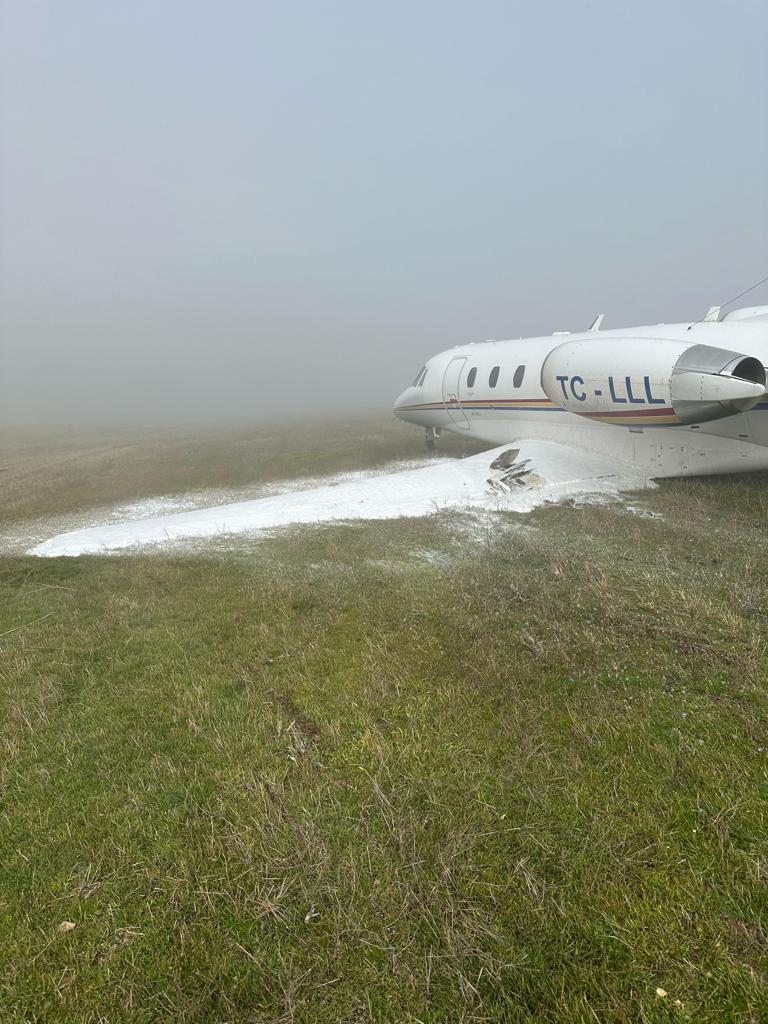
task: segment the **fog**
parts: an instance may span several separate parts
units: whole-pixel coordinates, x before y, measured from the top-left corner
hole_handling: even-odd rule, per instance
[[[763,1],[537,2],[256,2],[3,0],[0,52],[0,422],[9,425],[129,420],[139,422],[389,411],[392,400],[431,353],[460,342],[584,328],[598,311],[607,313],[605,326],[696,318],[768,273],[768,7]],[[745,301],[768,302],[765,286]]]

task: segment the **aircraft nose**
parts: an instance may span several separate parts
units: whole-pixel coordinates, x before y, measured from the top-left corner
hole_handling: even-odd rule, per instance
[[[396,417],[406,421],[408,420],[407,410],[413,403],[414,387],[408,387],[398,396],[393,405],[393,412]]]

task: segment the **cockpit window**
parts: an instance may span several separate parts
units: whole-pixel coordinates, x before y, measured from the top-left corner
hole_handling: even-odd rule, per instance
[[[477,373],[477,367],[472,367],[469,371],[467,377],[466,382],[467,388],[472,388],[474,385]]]
[[[525,374],[526,365],[519,365],[516,370],[513,377],[513,387],[518,389],[522,385]]]
[[[420,379],[425,372],[426,368],[423,366],[418,372],[416,376],[413,381],[413,386],[418,386]]]
[[[489,377],[489,387],[493,388],[496,387],[498,381],[500,370],[500,366],[494,366],[491,371]]]
[[[426,366],[420,376],[419,383],[418,381],[418,386],[423,386],[428,372],[428,368],[427,370]]]

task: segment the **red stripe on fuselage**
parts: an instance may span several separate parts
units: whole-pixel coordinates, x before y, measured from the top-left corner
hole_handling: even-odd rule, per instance
[[[607,411],[591,412],[583,412],[573,410],[579,415],[591,418],[609,417],[654,416],[665,416],[676,415],[675,410],[669,406],[669,408],[635,409],[616,409]]]

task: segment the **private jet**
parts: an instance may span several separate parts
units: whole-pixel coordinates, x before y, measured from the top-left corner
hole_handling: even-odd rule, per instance
[[[499,472],[488,482],[497,488],[523,487],[548,475],[539,453],[556,447],[588,453],[605,463],[606,475],[628,466],[651,478],[768,470],[768,395],[765,388],[768,363],[768,306],[751,306],[722,315],[721,307],[712,307],[701,322],[601,330],[602,313],[586,332],[467,344],[436,354],[420,369],[413,382],[395,401],[394,412],[401,420],[424,427],[429,450],[443,430],[498,446],[517,446],[493,454],[492,468]],[[525,452],[532,444],[540,456],[535,465]]]

